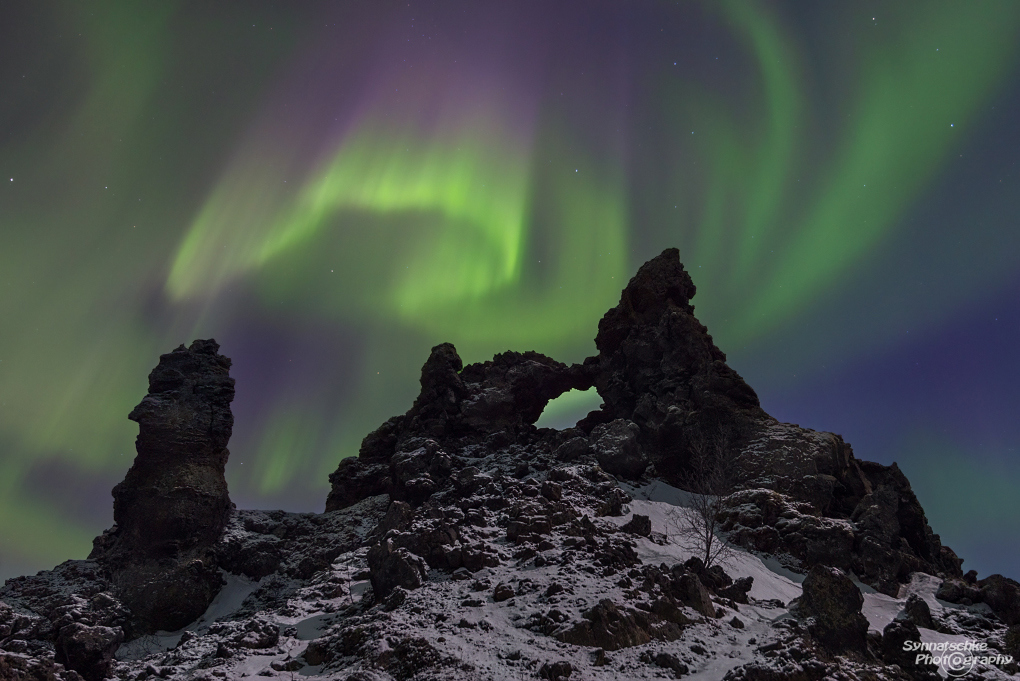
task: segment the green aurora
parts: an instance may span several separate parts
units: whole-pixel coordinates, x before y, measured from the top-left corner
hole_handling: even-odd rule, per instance
[[[807,9],[804,4],[733,1],[696,5],[655,2],[585,7],[586,22],[570,18],[582,5],[502,7],[485,3],[442,10],[392,3],[298,10],[272,4],[163,3],[157,9],[121,1],[88,10],[64,1],[17,9],[18,40],[8,41],[0,122],[0,165],[9,178],[0,197],[0,308],[6,321],[0,346],[0,568],[38,569],[88,552],[92,537],[109,523],[109,490],[132,462],[135,426],[126,420],[160,354],[197,337],[216,337],[236,363],[238,414],[228,474],[232,497],[242,506],[322,509],[329,473],[378,423],[410,406],[429,346],[451,340],[468,363],[507,349],[534,349],[569,363],[593,353],[596,326],[640,261],[676,244],[698,287],[698,315],[760,394],[806,389],[901,342],[901,329],[932,330],[1017,275],[1018,228],[1005,196],[1020,195],[1017,174],[1005,174],[990,201],[967,205],[980,224],[933,224],[929,258],[910,259],[927,247],[904,243],[921,205],[977,139],[994,103],[1016,88],[1020,5],[1009,2],[880,4]],[[926,290],[894,309],[860,301],[897,284],[886,258],[911,277],[952,257],[958,285],[933,297]],[[599,404],[594,393],[566,396],[546,412],[561,427]],[[935,474],[919,477],[918,492],[945,488]],[[896,453],[862,451],[860,457],[893,460]],[[960,478],[977,490],[981,475]]]

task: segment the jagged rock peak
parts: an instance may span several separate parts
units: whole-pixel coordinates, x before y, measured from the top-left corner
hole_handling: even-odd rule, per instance
[[[724,500],[720,515],[732,541],[757,550],[792,557],[804,571],[819,564],[851,571],[874,588],[894,596],[913,571],[960,577],[960,561],[933,532],[899,468],[858,460],[842,437],[779,422],[764,412],[754,391],[727,362],[704,326],[695,318],[690,300],[697,289],[672,248],[644,264],[623,291],[619,304],[603,315],[596,340],[599,354],[569,367],[536,352],[503,352],[487,362],[464,366],[452,344],[436,345],[422,370],[421,393],[407,414],[392,418],[364,439],[358,458],[344,459],[330,478],[332,489],[325,508],[332,512],[383,492],[416,508],[452,491],[486,484],[473,462],[498,453],[511,463],[504,472],[519,478],[562,462],[595,464],[609,474],[635,482],[657,478],[689,491],[710,477],[717,488],[707,492]],[[565,431],[537,430],[533,425],[549,400],[572,388],[585,389],[594,385],[605,404]],[[776,530],[781,517],[786,530]]]
[[[113,488],[115,526],[96,539],[91,557],[109,566],[122,599],[138,617],[138,628],[175,630],[205,610],[220,587],[220,578],[208,551],[219,539],[232,507],[224,474],[233,422],[230,404],[234,396],[234,379],[229,376],[230,359],[218,353],[219,345],[211,340],[199,340],[163,355],[149,376],[149,392],[127,417],[139,424],[135,459],[124,480]]]
[[[394,499],[420,502],[449,481],[455,462],[448,455],[474,448],[497,448],[516,442],[522,445],[535,439],[534,425],[549,401],[572,389],[586,390],[594,384],[587,366],[577,365],[567,366],[535,351],[499,353],[490,361],[464,366],[453,344],[444,343],[434,347],[422,369],[420,394],[406,414],[391,419],[364,438],[358,457],[344,459],[330,478],[332,488],[326,503],[327,512],[344,508],[370,496],[388,492]]]
[[[656,324],[664,311],[672,304],[692,315],[695,308],[689,303],[696,293],[696,286],[680,261],[678,248],[670,248],[642,265],[623,291],[619,305],[608,312],[600,322],[596,345],[601,353],[610,354],[617,349],[634,324]]]
[[[114,520],[120,532],[119,540],[143,551],[161,551],[214,542],[223,528],[230,503],[224,472],[229,453],[226,447],[232,432],[233,420],[230,404],[234,396],[234,379],[229,376],[230,359],[218,353],[219,346],[215,340],[195,340],[189,349],[182,345],[172,352],[161,355],[159,363],[149,375],[149,392],[127,417],[139,424],[135,460],[124,480],[114,488]]]

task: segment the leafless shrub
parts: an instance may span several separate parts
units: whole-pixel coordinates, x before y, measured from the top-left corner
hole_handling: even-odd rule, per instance
[[[700,435],[692,439],[689,446],[690,454],[688,466],[680,476],[680,487],[690,493],[688,505],[672,509],[668,515],[668,521],[673,531],[668,533],[670,541],[701,559],[707,569],[732,554],[733,547],[718,535],[723,498],[733,490],[730,466],[727,457],[727,438],[721,434],[707,437]]]

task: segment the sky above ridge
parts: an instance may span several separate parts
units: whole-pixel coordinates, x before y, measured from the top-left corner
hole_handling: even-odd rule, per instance
[[[859,458],[901,465],[941,539],[965,558],[964,569],[1020,575],[1020,166],[1020,3],[905,2],[421,1],[77,3],[42,0],[0,4],[0,579],[87,555],[92,538],[112,523],[111,490],[132,463],[137,425],[127,420],[159,355],[196,338],[216,338],[238,384],[227,482],[238,507],[322,511],[331,470],[385,419],[409,409],[429,347],[449,340],[469,363],[505,350],[537,350],[569,364],[593,354],[598,321],[642,262],[674,246],[697,286],[696,314],[772,416],[845,436]],[[569,395],[541,421],[561,427],[599,405],[597,395]]]

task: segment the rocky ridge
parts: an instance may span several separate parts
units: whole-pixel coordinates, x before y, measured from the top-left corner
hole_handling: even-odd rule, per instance
[[[693,314],[695,287],[673,248],[643,265],[598,327],[597,355],[571,367],[535,352],[507,352],[465,367],[452,344],[436,345],[422,370],[420,395],[406,414],[392,418],[364,439],[359,455],[340,462],[322,515],[233,509],[223,475],[231,426],[229,362],[209,340],[164,355],[150,377],[149,394],[129,417],[141,424],[135,464],[114,491],[116,525],[99,537],[88,561],[72,561],[35,576],[10,580],[0,591],[0,678],[240,678],[253,675],[361,680],[532,678],[926,679],[936,672],[904,655],[903,641],[979,639],[1004,658],[974,667],[975,678],[1008,678],[1020,645],[1020,585],[997,574],[979,581],[932,531],[899,468],[858,460],[841,437],[779,422],[769,416]],[[718,509],[719,528],[737,550],[711,568],[679,544],[677,514],[690,512],[683,486],[705,451],[726,464],[728,487]],[[534,427],[547,402],[569,390],[595,387],[604,405],[565,431]]]

